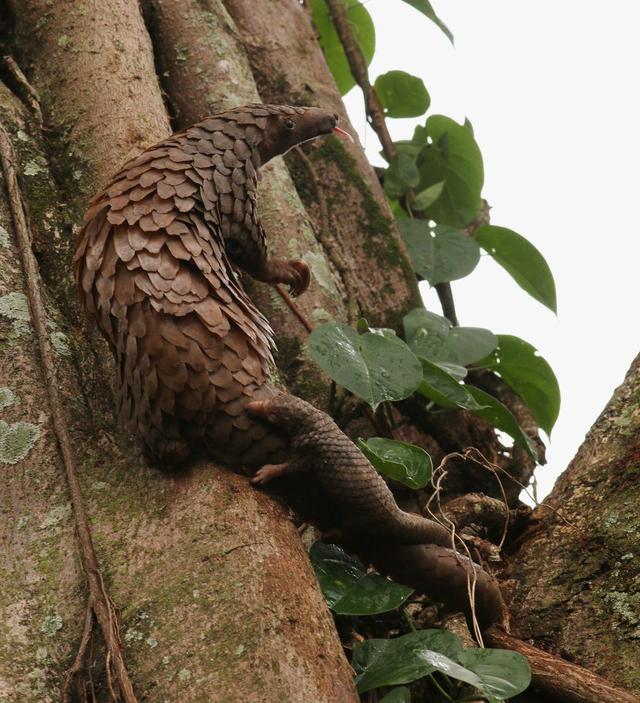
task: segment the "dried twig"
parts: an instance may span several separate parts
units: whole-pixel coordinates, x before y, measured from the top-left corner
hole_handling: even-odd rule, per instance
[[[312,332],[314,328],[313,326],[291,297],[280,284],[275,284],[275,289],[293,313],[306,329],[308,333]]]
[[[73,508],[82,565],[86,575],[89,592],[88,603],[99,624],[104,638],[107,654],[107,673],[111,674],[111,666],[119,690],[120,698],[126,703],[137,703],[124,661],[114,606],[106,590],[93,544],[89,520],[79,483],[77,465],[58,389],[59,385],[55,368],[55,358],[48,335],[46,317],[42,296],[38,266],[31,247],[31,238],[22,203],[15,167],[14,151],[8,134],[0,124],[0,160],[5,178],[8,199],[13,221],[26,282],[27,294],[41,358],[43,372],[54,428],[63,460]],[[86,649],[83,635],[81,649]],[[75,660],[72,669],[77,667]]]

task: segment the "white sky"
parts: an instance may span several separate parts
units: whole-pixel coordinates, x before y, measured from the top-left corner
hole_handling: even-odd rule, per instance
[[[370,77],[398,68],[422,77],[432,99],[428,114],[445,114],[461,122],[468,116],[485,161],[485,195],[492,207],[492,223],[513,229],[529,239],[542,252],[554,273],[558,294],[558,317],[524,293],[488,256],[469,277],[452,285],[461,324],[519,336],[534,344],[553,367],[562,389],[562,408],[547,455],[548,465],[538,471],[539,498],[549,492],[556,477],[566,466],[640,349],[640,325],[637,317],[640,257],[639,227],[634,205],[638,198],[640,153],[640,44],[637,37],[640,5],[632,0],[613,0],[607,4],[590,0],[433,0],[434,8],[455,36],[455,49],[433,24],[401,0],[369,0],[366,4],[377,29],[377,48],[370,70]],[[380,163],[376,135],[367,128],[359,90],[354,88],[346,98],[348,110],[372,161]],[[393,139],[409,138],[418,120],[389,120]],[[428,308],[441,313],[434,291],[425,296]]]

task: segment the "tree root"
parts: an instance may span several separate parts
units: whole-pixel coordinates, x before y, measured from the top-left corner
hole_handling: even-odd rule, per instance
[[[542,650],[507,633],[498,626],[492,626],[483,633],[487,644],[494,647],[507,649],[518,652],[526,657],[532,669],[532,686],[556,703],[640,703],[640,697],[633,692],[615,687],[603,678],[582,667]]]
[[[52,421],[65,468],[75,519],[77,537],[82,565],[86,576],[89,593],[88,608],[92,615],[85,617],[85,625],[78,654],[65,678],[64,687],[69,698],[72,680],[83,668],[86,657],[87,646],[93,627],[93,614],[97,621],[103,634],[106,650],[106,671],[113,701],[122,701],[126,703],[137,703],[124,661],[115,609],[106,589],[93,544],[89,520],[79,483],[77,465],[58,389],[59,385],[55,368],[55,359],[49,338],[37,263],[31,247],[31,238],[23,206],[15,168],[15,157],[8,132],[0,124],[0,162],[5,178],[7,195],[26,283],[27,294],[40,354],[43,374],[51,411]]]

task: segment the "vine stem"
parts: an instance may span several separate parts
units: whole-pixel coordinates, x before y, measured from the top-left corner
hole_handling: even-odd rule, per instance
[[[365,104],[365,109],[369,123],[376,133],[381,144],[385,158],[389,161],[395,156],[395,148],[386,123],[385,114],[374,87],[370,84],[365,58],[349,23],[347,9],[343,0],[326,0],[330,15],[344,50],[352,75],[363,92]],[[434,285],[436,290],[444,316],[455,326],[459,325],[450,283],[444,282]]]
[[[37,263],[31,247],[31,237],[24,210],[15,167],[15,157],[11,140],[4,126],[0,124],[0,161],[5,178],[7,194],[26,283],[27,295],[41,359],[41,364],[52,417],[52,422],[62,457],[72,502],[81,561],[86,576],[89,593],[88,604],[96,618],[104,638],[107,654],[107,673],[111,677],[111,665],[123,703],[138,703],[124,661],[115,607],[108,594],[99,566],[93,543],[89,520],[78,477],[77,465],[59,393],[54,354],[47,332],[47,324]],[[71,700],[67,682],[81,667],[76,659],[67,675],[65,685],[65,703]],[[86,617],[84,630],[79,655],[86,651]]]

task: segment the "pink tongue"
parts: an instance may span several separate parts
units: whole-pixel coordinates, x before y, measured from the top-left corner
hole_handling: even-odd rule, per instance
[[[354,143],[354,140],[352,136],[347,132],[339,127],[335,126],[333,130],[334,133],[338,134],[341,138],[346,139]]]

